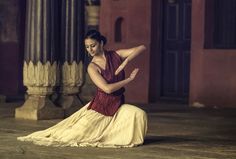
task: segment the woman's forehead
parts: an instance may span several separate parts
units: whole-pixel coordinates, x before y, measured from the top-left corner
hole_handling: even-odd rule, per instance
[[[98,42],[97,41],[93,39],[88,38],[86,39],[85,40],[85,44],[88,45],[94,44]]]

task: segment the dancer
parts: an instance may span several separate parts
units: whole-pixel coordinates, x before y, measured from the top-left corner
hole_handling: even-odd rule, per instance
[[[69,117],[63,120],[57,124],[45,130],[35,132],[27,136],[18,137],[18,140],[25,141],[30,141],[38,145],[53,146],[76,146],[109,147],[117,148],[124,147],[134,147],[143,144],[147,129],[147,117],[145,112],[136,106],[124,103],[124,86],[134,80],[139,70],[137,67],[131,73],[128,78],[125,78],[124,68],[128,63],[145,50],[145,46],[142,45],[128,49],[123,49],[115,51],[108,51],[103,48],[106,43],[106,38],[97,31],[95,30],[89,30],[84,39],[86,49],[89,55],[93,57],[88,67],[88,72],[91,79],[97,87],[97,91],[93,100]]]

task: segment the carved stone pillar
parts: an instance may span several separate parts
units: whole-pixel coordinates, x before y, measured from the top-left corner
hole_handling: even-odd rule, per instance
[[[81,86],[83,82],[83,66],[82,62],[83,56],[83,39],[84,27],[83,23],[84,19],[84,2],[79,0],[62,0],[61,30],[61,53],[60,60],[61,76],[59,96],[58,100],[55,102],[59,105],[65,110],[65,116],[69,116],[77,110],[82,107],[82,103],[78,95]]]
[[[57,0],[27,0],[27,7],[25,49],[25,55],[23,71],[23,79],[24,84],[27,88],[28,97],[22,107],[16,109],[15,114],[15,118],[31,119],[33,120],[62,118],[64,118],[64,113],[63,109],[56,107],[49,98],[49,95],[51,95],[57,82],[57,76],[58,66],[57,62],[58,46],[58,29],[57,25],[59,16],[58,15],[58,11],[59,5]]]

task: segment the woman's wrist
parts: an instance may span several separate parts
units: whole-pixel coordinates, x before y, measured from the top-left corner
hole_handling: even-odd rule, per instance
[[[127,57],[125,60],[127,65],[129,62],[129,58]]]
[[[126,80],[129,82],[131,82],[133,79],[130,77],[129,76]]]

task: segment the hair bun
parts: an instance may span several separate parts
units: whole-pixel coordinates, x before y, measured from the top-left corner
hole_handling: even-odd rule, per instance
[[[106,44],[107,40],[105,36],[101,35],[101,33],[99,31],[95,30],[89,30],[85,36],[85,39],[88,38],[94,39],[98,41],[99,42],[103,42],[104,46]]]

